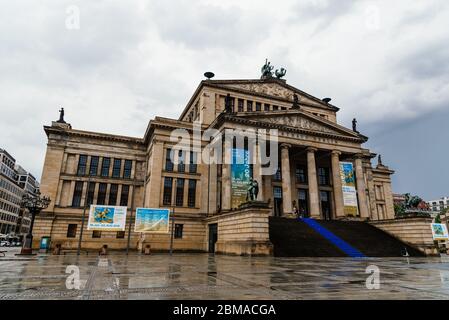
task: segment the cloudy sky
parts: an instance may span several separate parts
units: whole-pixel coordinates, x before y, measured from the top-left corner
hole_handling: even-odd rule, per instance
[[[259,0],[213,1],[91,1],[27,1],[18,0],[1,3],[0,10],[0,147],[9,151],[23,167],[40,177],[46,145],[46,138],[42,126],[58,118],[58,110],[62,105],[66,111],[66,119],[74,128],[142,137],[150,119],[157,115],[177,118],[206,71],[213,71],[218,79],[241,78],[259,78],[261,67],[267,57],[276,67],[286,67],[288,83],[318,97],[332,97],[332,103],[340,107],[338,122],[349,127],[352,118],[357,116],[360,131],[371,138],[366,146],[383,155],[383,161],[396,170],[393,187],[395,192],[410,192],[426,198],[435,198],[449,194],[448,146],[449,90],[449,2],[445,0],[390,1],[306,0],[267,2]]]

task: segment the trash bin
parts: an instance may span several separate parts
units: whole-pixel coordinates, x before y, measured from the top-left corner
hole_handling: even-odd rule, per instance
[[[47,236],[45,236],[41,238],[40,244],[40,248],[39,252],[46,253],[50,250],[50,240],[51,238]]]

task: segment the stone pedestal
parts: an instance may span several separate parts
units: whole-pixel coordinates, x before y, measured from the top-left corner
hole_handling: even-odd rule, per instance
[[[241,205],[238,210],[227,213],[207,219],[207,223],[218,223],[218,240],[216,243],[215,252],[218,254],[243,255],[250,256],[265,256],[273,254],[273,246],[269,239],[269,220],[270,210],[266,202],[256,201],[252,201]]]

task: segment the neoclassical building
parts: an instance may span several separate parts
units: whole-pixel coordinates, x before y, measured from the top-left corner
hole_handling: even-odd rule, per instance
[[[53,202],[35,221],[35,246],[42,236],[50,236],[53,244],[60,243],[63,248],[77,248],[84,209],[91,204],[128,206],[127,227],[125,231],[113,232],[83,231],[82,248],[97,249],[106,243],[110,248],[123,249],[128,246],[128,231],[130,248],[134,249],[145,244],[150,244],[154,250],[167,250],[170,245],[170,234],[135,233],[133,226],[136,207],[169,208],[172,212],[174,233],[173,246],[175,250],[198,251],[215,251],[227,253],[269,253],[268,216],[293,217],[296,213],[318,219],[346,219],[339,163],[346,162],[353,163],[358,210],[352,219],[367,220],[394,219],[394,212],[390,177],[394,172],[380,162],[374,167],[372,161],[376,155],[362,145],[369,139],[357,131],[356,127],[350,129],[338,124],[337,115],[339,108],[331,104],[329,99],[319,99],[288,84],[284,79],[266,76],[253,80],[205,80],[201,82],[177,119],[158,117],[150,121],[143,137],[139,138],[76,130],[62,118],[44,127],[48,140],[41,185],[42,194],[50,196]],[[271,174],[262,174],[257,161],[251,165],[252,178],[258,183],[257,205],[236,206],[233,199],[230,159],[234,141],[227,139],[218,140],[223,148],[222,156],[223,164],[203,164],[204,150],[211,140],[204,137],[190,149],[179,150],[171,137],[175,129],[195,135],[195,129],[202,135],[212,129],[219,133],[230,129],[277,130],[277,148],[268,152],[276,153],[279,159],[276,170]],[[250,144],[252,157],[261,160],[257,141]]]

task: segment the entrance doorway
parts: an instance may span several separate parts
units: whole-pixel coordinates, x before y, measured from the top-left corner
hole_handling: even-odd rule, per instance
[[[320,195],[321,207],[322,215],[324,220],[331,220],[332,218],[331,208],[330,197],[330,192],[328,191],[320,191]]]
[[[308,203],[308,190],[306,189],[298,189],[298,208],[299,216],[304,218],[308,218],[310,215],[309,216]]]
[[[211,253],[215,253],[215,243],[217,242],[218,236],[218,226],[215,222],[215,224],[209,224],[209,231],[208,252]]]
[[[282,188],[280,187],[275,187],[273,188],[274,200],[274,215],[275,217],[279,217],[282,216],[283,207],[282,204]]]

